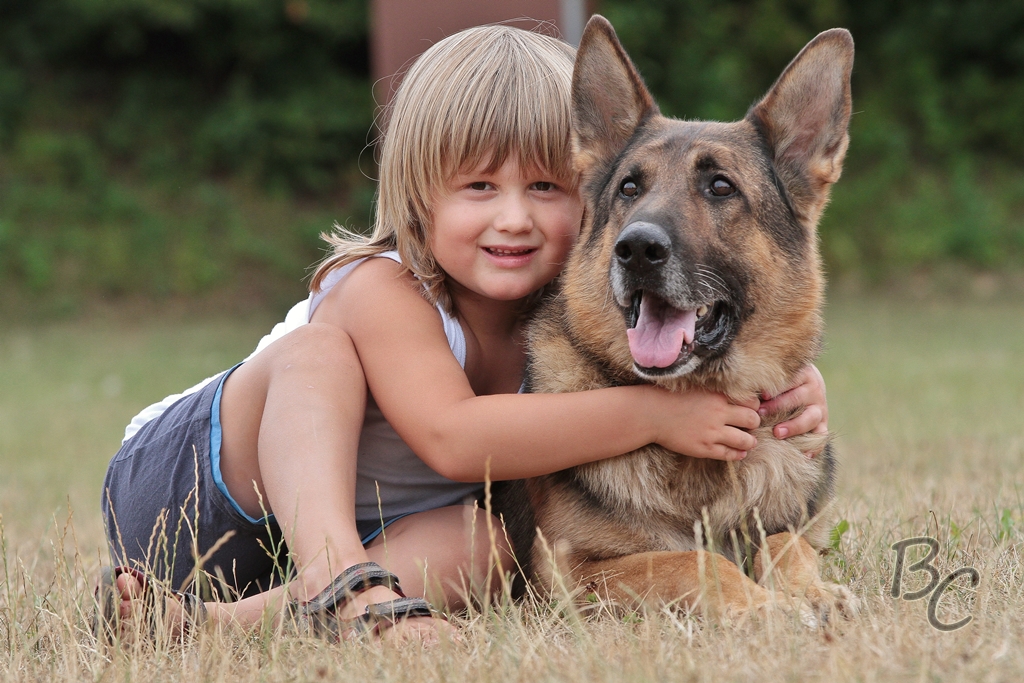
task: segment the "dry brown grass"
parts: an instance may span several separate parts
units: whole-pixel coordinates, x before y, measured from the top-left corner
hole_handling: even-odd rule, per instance
[[[162,641],[101,649],[89,633],[92,587],[100,561],[101,528],[95,499],[106,460],[116,447],[121,426],[141,404],[228,364],[248,350],[266,327],[266,320],[229,324],[190,321],[56,325],[0,331],[0,511],[3,527],[0,573],[0,676],[5,680],[243,680],[602,681],[693,680],[1015,681],[1024,678],[1024,568],[1020,555],[1024,531],[1024,319],[1021,302],[924,302],[878,298],[867,301],[844,300],[829,310],[829,347],[821,365],[829,385],[832,426],[840,432],[841,477],[835,518],[850,525],[835,551],[823,559],[824,574],[850,586],[864,603],[859,618],[817,631],[783,618],[737,625],[712,624],[696,616],[660,611],[626,617],[581,615],[560,602],[509,604],[456,617],[464,640],[430,649],[370,643],[331,644],[271,628],[258,633],[204,631],[184,646]],[[922,534],[936,537],[942,546],[936,565],[943,575],[961,566],[975,566],[983,579],[975,592],[960,581],[941,601],[940,616],[949,622],[971,613],[972,624],[947,634],[929,626],[926,601],[904,602],[889,596],[894,562],[893,541]],[[905,589],[921,586],[923,573],[905,577]],[[69,525],[67,496],[75,515]]]

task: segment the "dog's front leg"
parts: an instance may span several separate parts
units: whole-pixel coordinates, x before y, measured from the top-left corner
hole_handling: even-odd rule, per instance
[[[619,608],[634,609],[644,605],[673,605],[686,610],[697,610],[728,618],[737,618],[753,612],[763,613],[778,608],[790,612],[788,605],[777,605],[770,592],[744,575],[736,565],[721,555],[704,551],[675,552],[659,551],[641,553],[602,560],[582,562],[572,573],[587,594],[594,594]]]
[[[768,537],[754,559],[754,573],[758,584],[808,601],[822,619],[826,621],[838,612],[849,619],[858,612],[858,600],[845,586],[824,582],[820,576],[817,551],[801,536],[787,532],[782,532]]]

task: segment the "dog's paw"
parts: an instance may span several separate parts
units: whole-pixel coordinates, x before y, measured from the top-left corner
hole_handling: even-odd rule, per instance
[[[723,625],[741,627],[752,623],[763,623],[775,621],[781,621],[785,623],[792,623],[797,622],[810,629],[816,629],[822,626],[823,622],[818,611],[805,601],[780,593],[768,595],[766,599],[740,607],[732,606],[721,613]]]
[[[821,582],[808,587],[805,596],[815,612],[819,617],[822,624],[826,624],[840,616],[846,619],[853,619],[860,611],[860,601],[847,587],[832,583]]]

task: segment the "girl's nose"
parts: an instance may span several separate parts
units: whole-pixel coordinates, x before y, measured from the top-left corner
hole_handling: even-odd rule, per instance
[[[515,233],[528,231],[532,229],[532,219],[526,202],[523,197],[511,196],[503,202],[494,222],[495,227],[498,231]]]

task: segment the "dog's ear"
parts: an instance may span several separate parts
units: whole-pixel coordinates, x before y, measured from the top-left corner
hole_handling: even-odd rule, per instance
[[[784,185],[797,218],[806,226],[813,228],[827,202],[830,185],[839,179],[849,140],[848,129],[851,112],[850,81],[854,55],[853,39],[846,29],[831,29],[820,34],[807,44],[787,67],[765,97],[746,116],[765,136],[773,153],[776,172]]]
[[[594,15],[586,25],[576,57],[572,81],[572,98],[573,146],[577,168],[585,175],[595,164],[610,161],[624,148],[638,126],[646,117],[659,112],[653,99],[618,39],[611,24],[602,16]]]

